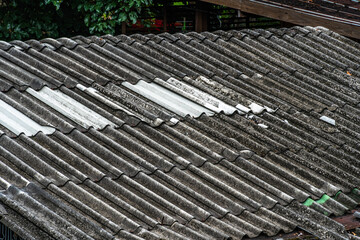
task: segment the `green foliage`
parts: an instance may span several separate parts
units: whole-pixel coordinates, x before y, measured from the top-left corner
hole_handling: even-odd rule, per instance
[[[44,6],[40,6],[39,2],[33,1],[20,0],[20,1],[13,0],[11,1],[1,1],[5,6],[0,6],[0,16],[2,16],[0,23],[0,38],[8,40],[15,39],[24,39],[32,37],[36,38],[40,38],[44,36],[51,35],[57,36],[58,32],[58,28],[52,20],[54,16],[54,12],[48,7]]]
[[[84,35],[95,34],[114,34],[120,30],[122,22],[128,22],[135,23],[143,7],[152,3],[152,0],[30,0],[2,0],[0,3],[0,39],[5,40],[24,39],[34,38],[38,39],[47,37],[72,36],[80,34]]]
[[[152,0],[116,0],[118,1],[110,0],[95,0],[93,1],[77,0],[75,4],[78,10],[84,17],[84,24],[88,27],[91,34],[95,34],[104,33],[114,34],[117,26],[121,25],[122,22],[128,21],[134,24],[136,23],[139,13],[141,12],[142,6],[146,6],[150,4]]]

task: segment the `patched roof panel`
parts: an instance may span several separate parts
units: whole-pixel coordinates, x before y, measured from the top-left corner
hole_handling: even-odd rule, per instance
[[[358,56],[359,44],[323,28],[294,28],[288,29],[252,30],[206,33],[88,37],[37,40],[7,43],[10,47],[1,50],[0,83],[4,83],[0,96],[3,115],[9,119],[10,113],[14,116],[10,120],[0,119],[0,203],[8,214],[2,216],[1,221],[21,236],[38,239],[237,239],[264,235],[268,237],[300,228],[323,239],[349,239],[344,226],[332,220],[332,216],[340,216],[357,206],[360,201],[359,186],[360,97]],[[13,120],[31,125],[37,133],[21,134],[20,126],[11,125]],[[40,131],[39,127],[50,126],[52,132]]]

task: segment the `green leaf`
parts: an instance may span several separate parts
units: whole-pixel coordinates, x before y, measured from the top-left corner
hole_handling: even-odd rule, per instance
[[[116,2],[112,2],[110,3],[105,6],[105,10],[108,11],[109,11],[117,7],[117,3]]]
[[[91,5],[89,3],[85,3],[87,4],[84,4],[84,10],[87,11],[90,9]]]
[[[84,8],[84,5],[83,4],[79,4],[77,7],[77,11],[81,12],[80,11]]]
[[[127,14],[123,12],[122,12],[118,15],[119,23],[121,23],[127,20]]]
[[[90,16],[88,15],[86,15],[84,19],[84,22],[86,26],[90,26],[89,25]]]
[[[129,12],[129,18],[132,22],[134,25],[137,21],[137,17],[138,17],[137,13],[132,11],[133,12]]]
[[[82,35],[111,33],[116,34],[115,29],[120,29],[122,22],[131,21],[129,22],[136,23],[139,14],[143,7],[153,1],[146,0],[72,0],[67,1],[59,0],[22,1],[16,0],[9,0],[7,7],[0,7],[0,39],[5,40],[37,38]]]

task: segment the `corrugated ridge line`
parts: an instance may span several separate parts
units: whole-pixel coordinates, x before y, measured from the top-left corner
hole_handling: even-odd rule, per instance
[[[160,225],[156,225],[153,229],[153,230],[158,227],[161,226],[165,226],[167,225],[163,225],[159,224]],[[294,228],[290,228],[285,232],[291,231],[296,227],[292,227]],[[270,236],[276,235],[278,232],[273,232],[275,233],[270,234]],[[255,237],[262,233],[263,232],[259,232],[258,235],[254,236],[256,235],[252,235],[251,237]],[[191,222],[189,222],[185,225],[187,225]]]
[[[90,109],[96,109],[95,113],[101,111],[101,115],[108,119],[115,124],[122,125],[123,123],[118,119],[105,111],[102,110],[95,106],[95,105],[78,94],[68,90],[64,86],[60,86],[53,90],[48,89],[48,87],[44,85],[39,91],[45,90],[50,91],[59,91],[64,94],[69,98],[73,99],[81,104],[85,104],[85,106],[91,106]],[[138,122],[144,121],[154,126],[158,126],[164,123],[174,125],[178,123],[178,120],[182,121],[185,119],[181,118],[163,120],[155,116],[149,119],[152,120],[147,122],[142,116],[138,116],[129,112],[125,109],[122,109],[121,105],[116,109],[113,106],[118,103],[112,102],[113,105],[107,105],[111,108],[113,108],[113,110],[118,110],[122,111],[126,114],[138,118],[139,120]],[[34,91],[30,86],[22,90],[30,93],[33,97],[37,96],[37,91]],[[43,120],[39,120],[36,116],[31,116],[30,118],[36,121],[44,122]],[[5,95],[2,95],[6,98],[7,93],[9,93],[12,91],[19,91],[14,89],[4,93]],[[75,88],[71,88],[71,90],[82,89],[77,86],[73,87]],[[207,114],[204,112],[194,118],[199,118],[203,114]],[[226,114],[231,115],[236,112],[226,112]],[[145,100],[147,99],[142,96],[137,95]],[[20,105],[16,105],[16,107],[21,107],[22,110],[24,110]],[[46,106],[46,103],[40,99],[38,100],[42,101]],[[25,110],[26,113],[29,113],[29,110]],[[72,130],[67,130],[64,132],[68,132]],[[96,88],[92,90],[97,91]],[[127,122],[132,126],[133,124]],[[23,91],[21,91],[17,94],[19,94]],[[101,102],[105,103],[106,106],[106,102]],[[75,129],[76,127],[71,128]],[[88,95],[92,97],[92,95]],[[130,92],[127,93],[131,94]],[[91,126],[87,127],[90,128]],[[101,91],[98,92],[101,93]]]

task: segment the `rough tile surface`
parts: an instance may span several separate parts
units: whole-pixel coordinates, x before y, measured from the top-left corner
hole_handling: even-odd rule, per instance
[[[253,238],[260,235],[271,236],[301,228],[323,239],[349,239],[344,226],[332,220],[331,216],[339,216],[357,206],[360,200],[360,160],[360,45],[324,28],[296,27],[287,29],[251,30],[227,32],[121,36],[83,37],[5,42],[0,42],[0,97],[5,109],[14,108],[36,124],[57,130],[49,134],[40,131],[36,134],[18,133],[0,124],[0,221],[25,239],[232,239]]]

